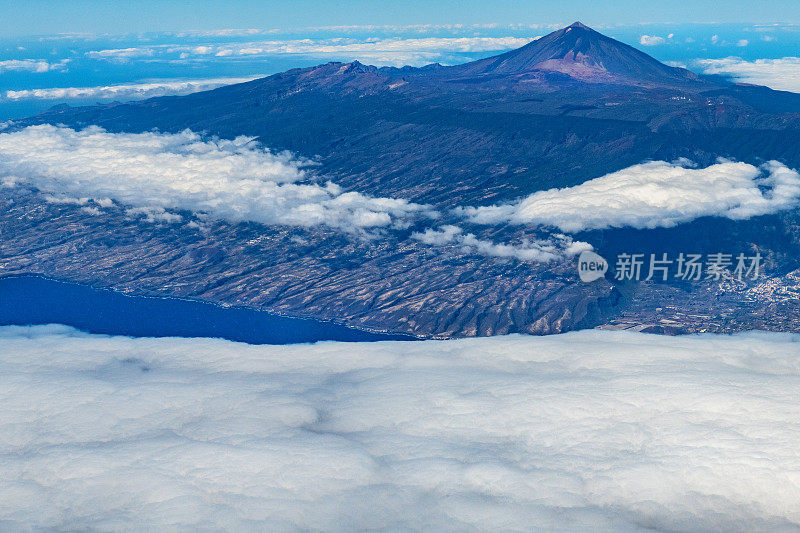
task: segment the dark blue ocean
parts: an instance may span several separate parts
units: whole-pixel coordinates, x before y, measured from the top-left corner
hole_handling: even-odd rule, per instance
[[[117,292],[57,281],[35,276],[10,276],[0,278],[0,325],[20,325],[65,324],[89,333],[146,337],[213,337],[254,344],[290,344],[330,340],[359,342],[387,340],[415,340],[410,336],[376,333],[359,330],[328,322],[279,316],[266,312],[242,308],[225,308],[211,304],[177,299],[128,296]]]

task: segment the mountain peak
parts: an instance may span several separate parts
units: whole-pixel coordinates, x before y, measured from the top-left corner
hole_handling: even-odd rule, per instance
[[[632,85],[684,85],[697,82],[697,76],[686,70],[668,66],[639,50],[600,33],[577,21],[569,26],[559,29],[520,48],[506,53],[452,68],[454,72],[463,75],[521,76],[536,73],[560,73],[581,81],[593,83],[622,83]]]
[[[590,28],[579,21],[577,21],[566,27],[569,28],[573,28],[590,29],[592,28]]]

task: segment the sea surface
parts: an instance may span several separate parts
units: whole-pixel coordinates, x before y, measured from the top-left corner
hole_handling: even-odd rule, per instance
[[[412,336],[379,333],[360,330],[328,322],[280,316],[267,312],[244,308],[227,308],[212,304],[180,299],[130,296],[118,292],[58,281],[36,276],[9,276],[0,278],[0,325],[22,325],[65,324],[89,333],[143,337],[205,337],[220,338],[253,344],[287,344],[323,341],[346,341],[357,342],[391,340],[415,340]]]

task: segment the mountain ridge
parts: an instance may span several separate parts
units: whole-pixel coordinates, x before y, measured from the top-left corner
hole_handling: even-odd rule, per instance
[[[329,67],[340,74],[339,70],[352,74],[381,75],[388,78],[403,77],[414,79],[429,76],[435,79],[446,79],[451,80],[476,78],[493,79],[511,79],[528,77],[525,82],[529,83],[536,74],[561,74],[580,82],[602,84],[680,87],[684,89],[694,87],[700,89],[721,86],[720,82],[704,78],[684,68],[668,66],[649,55],[631,46],[604,35],[579,22],[575,22],[569,26],[557,30],[515,49],[496,55],[462,64],[447,66],[435,63],[419,67],[380,67],[364,64],[357,60],[350,62],[333,62],[298,70],[313,73]]]
[[[552,32],[521,47],[499,55],[451,67],[449,71],[464,75],[499,75],[512,76],[529,74],[534,71],[545,71],[558,72],[583,81],[597,83],[608,83],[623,82],[645,84],[682,85],[702,82],[699,76],[685,69],[667,66],[649,55],[621,42],[599,33],[578,21],[568,26]]]

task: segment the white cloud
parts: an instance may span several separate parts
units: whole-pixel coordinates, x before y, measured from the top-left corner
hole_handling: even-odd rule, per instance
[[[184,217],[174,211],[183,210],[227,220],[310,227],[322,225],[348,232],[375,228],[403,228],[420,219],[435,219],[439,216],[432,208],[401,199],[372,197],[353,191],[346,192],[334,183],[311,181],[304,168],[311,163],[286,153],[274,154],[260,148],[248,138],[205,141],[190,131],[174,134],[146,133],[139,134],[109,133],[94,126],[79,132],[65,127],[42,125],[0,135],[0,177],[5,188],[29,184],[46,193],[49,202],[88,204],[105,209],[117,202],[126,208],[129,216],[159,223],[183,222]],[[538,192],[513,204],[458,208],[453,212],[475,224],[534,224],[557,227],[564,232],[627,226],[640,228],[669,227],[706,215],[743,219],[796,207],[800,194],[800,174],[774,161],[760,167],[726,161],[704,168],[691,168],[691,161],[672,162],[651,162],[629,167],[574,187]],[[433,246],[452,246],[490,257],[511,258],[523,261],[544,261],[571,256],[589,246],[558,234],[514,244],[486,241],[453,225],[412,234],[414,239]]]
[[[93,126],[81,131],[49,125],[29,127],[17,132],[0,133],[0,180],[4,187],[33,185],[45,193],[44,200],[49,203],[82,206],[93,215],[120,203],[128,218],[161,224],[183,223],[187,220],[175,210],[183,210],[237,222],[242,221],[311,227],[323,225],[345,231],[360,231],[375,228],[403,228],[418,219],[436,219],[440,215],[430,207],[398,199],[365,196],[357,192],[344,192],[337,184],[310,182],[304,168],[312,164],[287,153],[273,154],[258,147],[248,138],[204,141],[190,130],[177,134],[113,134]],[[454,245],[465,252],[524,261],[546,261],[570,257],[589,245],[559,234],[538,240],[525,240],[518,244],[497,243],[479,238],[453,225],[413,234],[413,238],[425,244],[436,246]]]
[[[778,31],[785,32],[797,32],[800,27],[797,23],[770,23],[768,24],[756,24],[752,26],[752,30],[758,32],[774,32]]]
[[[109,34],[99,34],[87,32],[63,32],[57,34],[39,37],[38,40],[42,42],[51,41],[62,41],[66,40],[87,41],[96,40],[101,37],[109,37]]]
[[[513,37],[454,37],[452,38],[398,38],[357,40],[338,38],[322,40],[307,39],[288,41],[274,41],[218,46],[219,51],[228,51],[235,55],[255,55],[280,53],[307,54],[360,53],[425,51],[430,52],[469,52],[490,51],[520,47],[531,41],[534,37],[521,38]]]
[[[288,54],[337,59],[359,60],[374,64],[402,65],[407,64],[425,64],[456,53],[499,51],[520,47],[539,37],[473,37],[469,37],[361,38],[339,37],[323,39],[281,39],[228,43],[210,43],[186,45],[175,44],[93,51],[85,54],[91,58],[125,62],[134,59],[142,59],[148,61],[174,61],[176,57],[182,60],[209,60],[215,58],[253,58]]]
[[[98,208],[93,206],[83,206],[85,207],[81,207],[81,211],[89,214],[95,216],[101,215],[102,211]]]
[[[674,337],[595,331],[545,337],[512,336],[452,341],[349,343],[283,346],[251,346],[210,339],[138,339],[84,335],[64,327],[0,328],[0,521],[9,530],[422,530],[503,531],[694,530],[699,531],[796,529],[800,527],[799,420],[796,392],[800,384],[800,337],[780,334]]]
[[[695,62],[706,74],[717,74],[730,76],[738,81],[752,84],[763,85],[778,90],[800,92],[800,57],[787,57],[776,59],[758,59],[754,61],[749,61],[736,57],[730,57],[721,59],[702,59]]]
[[[662,45],[667,41],[663,37],[657,36],[642,35],[640,38],[640,44],[646,46],[651,46]]]
[[[586,249],[593,249],[590,244],[582,242],[573,242],[570,237],[563,235],[554,235],[550,240],[526,240],[520,245],[497,243],[477,238],[473,233],[464,233],[461,228],[451,225],[445,225],[437,229],[428,228],[423,232],[413,233],[411,238],[432,246],[446,246],[451,245],[459,247],[470,253],[475,253],[489,257],[510,258],[530,262],[547,262],[557,258],[570,257]]]
[[[179,223],[183,221],[183,217],[180,215],[168,212],[164,209],[160,207],[138,207],[134,208],[125,209],[125,214],[131,218],[137,218],[141,217],[146,221],[152,223]]]
[[[463,235],[463,230],[457,226],[449,225],[445,225],[438,229],[427,228],[424,232],[411,234],[413,238],[426,244],[436,246],[443,246],[458,242]]]
[[[5,92],[5,98],[12,100],[41,99],[138,99],[169,95],[180,95],[213,89],[221,86],[250,81],[255,77],[240,77],[236,78],[219,78],[188,80],[160,80],[151,82],[89,87],[73,87],[18,90],[9,90]]]
[[[338,25],[303,28],[308,31],[318,31],[346,33],[363,32],[386,32],[395,34],[400,33],[425,33],[445,31],[452,31],[457,32],[475,30],[498,29],[506,29],[519,31],[528,29],[554,31],[565,26],[565,23],[550,23],[534,24],[514,23],[502,25],[497,23],[486,23],[464,24],[454,23],[456,24],[423,24],[401,25]]]
[[[714,34],[711,38],[712,45],[713,44],[717,44],[719,41],[719,36],[716,34]]]
[[[340,37],[325,39],[310,39],[272,40],[229,43],[225,44],[211,43],[200,45],[160,45],[137,48],[92,51],[85,54],[90,57],[108,59],[128,59],[138,57],[152,57],[158,55],[184,53],[198,55],[237,56],[283,54],[321,54],[401,52],[477,52],[501,50],[522,46],[537,38],[533,37],[472,37],[372,38],[361,39]]]
[[[45,192],[72,197],[110,199],[131,207],[150,210],[134,211],[156,221],[163,210],[179,209],[205,213],[227,220],[303,226],[325,225],[350,231],[365,228],[406,226],[413,218],[435,215],[427,207],[400,199],[370,197],[354,192],[345,192],[334,183],[318,184],[308,182],[304,168],[311,164],[287,153],[273,154],[256,146],[249,138],[203,141],[197,134],[187,131],[177,134],[144,133],[140,134],[112,134],[94,126],[81,131],[48,125],[28,127],[20,131],[0,134],[0,176],[14,176],[16,180],[23,179]]]
[[[91,200],[88,198],[74,198],[66,196],[56,196],[47,194],[43,196],[43,200],[48,203],[54,204],[65,205],[75,205],[79,206],[86,205]]]
[[[54,63],[43,60],[23,59],[25,60],[0,60],[0,73],[7,71],[23,71],[35,73],[43,73],[55,70],[64,70],[69,62],[69,59],[64,59]]]
[[[118,62],[126,62],[136,58],[149,57],[153,56],[155,50],[151,48],[133,47],[121,49],[109,49],[94,51],[90,51],[85,54],[88,57],[93,59],[108,60]]]
[[[746,47],[749,45],[749,41],[746,39],[741,39],[737,41],[737,46],[740,47]]]
[[[568,232],[626,226],[640,228],[670,227],[704,216],[717,216],[740,220],[796,207],[800,198],[800,173],[774,161],[758,167],[749,164],[723,161],[705,168],[688,168],[685,161],[668,162],[656,161],[632,166],[573,187],[537,192],[516,203],[504,205],[462,209],[463,213],[474,223],[490,224],[503,222],[552,225]]]

